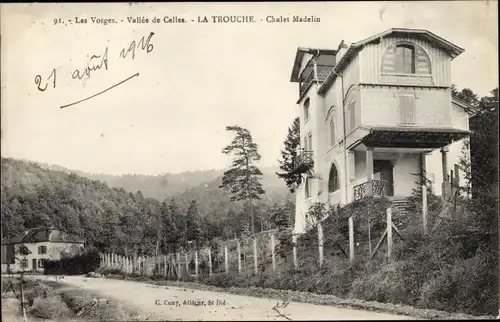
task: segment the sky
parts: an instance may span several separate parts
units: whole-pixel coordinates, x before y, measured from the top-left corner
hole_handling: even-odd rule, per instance
[[[68,168],[94,173],[121,174],[155,174],[225,168],[231,163],[230,157],[220,152],[233,138],[224,130],[227,125],[239,125],[250,130],[262,156],[260,166],[276,165],[289,127],[297,113],[298,85],[289,81],[297,47],[336,48],[342,39],[351,44],[393,27],[426,29],[465,49],[452,63],[452,80],[460,88],[468,87],[483,97],[498,85],[498,1],[418,1],[374,2],[235,3],[75,4],[1,4],[1,156],[60,165]],[[198,19],[215,15],[255,16],[256,23],[197,23]],[[320,23],[268,23],[260,20],[270,16],[316,16]],[[151,50],[139,49],[120,58],[121,49],[128,49],[134,40],[137,44],[142,37]],[[189,23],[151,23],[154,16],[163,20],[164,16],[184,17]],[[127,79],[128,80],[102,94],[66,108],[60,107],[96,94]],[[94,54],[90,67],[102,66],[79,80],[76,70],[82,74]],[[126,17],[148,17],[150,23],[128,23]],[[115,24],[92,23],[91,17],[117,20]],[[107,70],[102,60],[107,48]]]

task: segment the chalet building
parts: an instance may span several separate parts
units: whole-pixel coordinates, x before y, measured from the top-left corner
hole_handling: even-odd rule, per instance
[[[45,260],[58,260],[64,257],[68,257],[76,254],[83,250],[84,246],[84,241],[77,237],[65,233],[59,230],[51,228],[44,227],[29,229],[20,234],[2,242],[1,263],[2,273],[6,273],[9,270],[14,273],[22,271],[27,272],[43,272]],[[23,244],[30,253],[26,255],[19,254],[19,249]]]
[[[400,209],[404,209],[406,198],[412,194],[412,190],[420,186],[418,174],[422,174],[434,182],[433,189],[437,195],[444,196],[451,181],[464,184],[464,174],[458,172],[458,164],[464,148],[463,140],[469,136],[469,117],[473,112],[470,106],[452,96],[451,62],[465,50],[427,30],[394,28],[349,45],[342,41],[337,49],[298,48],[291,76],[291,82],[297,82],[299,89],[297,104],[300,121],[301,151],[295,163],[295,171],[303,174],[304,179],[296,191],[296,209],[295,232],[304,232],[308,220],[306,214],[311,204],[317,201],[326,203],[331,206],[348,204],[357,199],[369,196],[387,196]]]

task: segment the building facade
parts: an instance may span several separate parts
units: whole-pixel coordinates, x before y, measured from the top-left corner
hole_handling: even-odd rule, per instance
[[[84,248],[84,241],[74,236],[69,235],[59,230],[45,227],[30,229],[12,238],[2,242],[2,274],[10,271],[14,273],[23,271],[26,272],[43,272],[44,268],[44,264],[46,260],[59,260],[64,257],[69,257],[81,252]],[[19,249],[22,244],[29,250],[29,254],[25,255],[19,253]]]
[[[452,97],[451,62],[465,50],[426,30],[393,28],[361,41],[347,45],[343,40],[337,49],[298,48],[290,81],[299,83],[298,113],[300,120],[301,152],[295,163],[296,171],[303,172],[304,182],[296,189],[296,209],[295,232],[304,232],[308,219],[305,215],[313,202],[322,202],[331,206],[348,204],[363,197],[384,195],[397,203],[403,202],[420,184],[420,177],[424,176],[434,182],[433,188],[436,195],[443,195],[449,181],[464,184],[464,175],[458,168],[460,156],[470,154],[464,143],[469,134],[468,120],[473,111],[467,104]]]

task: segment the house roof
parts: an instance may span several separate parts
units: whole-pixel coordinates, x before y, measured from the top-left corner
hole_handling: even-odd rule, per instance
[[[335,55],[337,52],[337,50],[331,49],[325,49],[298,47],[297,49],[293,67],[292,72],[290,79],[291,82],[296,82],[298,81],[301,64],[304,54],[328,54]]]
[[[467,111],[471,116],[475,115],[477,113],[477,109],[473,106],[466,102],[453,95],[452,98],[452,103],[453,103],[461,107]]]
[[[360,41],[352,44],[351,44],[345,53],[340,59],[325,81],[320,87],[318,92],[323,95],[331,86],[339,73],[348,65],[351,60],[358,52],[362,50],[365,45],[375,42],[382,38],[390,36],[413,35],[411,36],[419,37],[433,43],[433,44],[447,52],[453,59],[465,51],[464,49],[446,40],[427,30],[421,29],[397,28],[392,28]]]
[[[84,241],[79,238],[75,236],[70,235],[57,229],[45,227],[35,228],[29,229],[9,239],[2,241],[2,245],[14,244],[27,243],[50,242],[77,243],[84,243]]]

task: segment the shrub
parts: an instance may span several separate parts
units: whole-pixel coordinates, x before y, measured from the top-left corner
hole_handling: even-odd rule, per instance
[[[49,260],[45,262],[44,269],[44,274],[48,275],[53,274],[57,274],[76,275],[85,274],[97,270],[100,266],[100,255],[98,251],[94,249],[90,249],[80,254],[68,258],[64,258],[60,260],[52,261]]]

